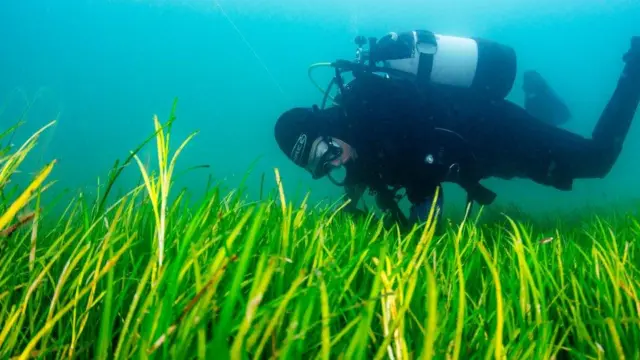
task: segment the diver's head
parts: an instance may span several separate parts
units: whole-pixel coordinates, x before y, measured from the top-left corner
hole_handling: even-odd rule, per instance
[[[283,113],[278,119],[275,125],[274,134],[279,147],[295,164],[311,173],[313,179],[318,179],[328,174],[334,169],[346,164],[350,160],[355,158],[355,150],[343,140],[333,137],[336,133],[332,125],[343,116],[341,108],[335,107],[322,110],[315,107],[309,108],[293,108]]]

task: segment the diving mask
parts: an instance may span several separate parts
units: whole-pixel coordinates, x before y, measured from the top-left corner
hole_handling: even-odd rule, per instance
[[[330,137],[325,137],[319,141],[315,147],[311,152],[309,156],[309,161],[306,169],[311,173],[314,180],[322,177],[328,174],[332,170],[333,166],[331,163],[342,156],[344,150]]]

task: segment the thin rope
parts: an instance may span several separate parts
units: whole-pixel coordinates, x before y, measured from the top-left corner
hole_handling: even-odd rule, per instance
[[[217,0],[213,0],[216,5],[220,10],[223,15],[229,22],[233,28],[234,28],[245,44],[254,55],[255,57],[260,63],[284,97],[288,99],[287,95],[275,77],[264,62],[257,53],[239,29],[227,14]]]

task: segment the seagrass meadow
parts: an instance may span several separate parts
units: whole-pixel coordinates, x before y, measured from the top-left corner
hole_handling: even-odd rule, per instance
[[[627,214],[591,214],[549,223],[515,219],[506,212],[494,221],[479,221],[476,215],[446,224],[436,233],[433,213],[428,222],[405,233],[372,216],[356,219],[343,214],[341,206],[322,208],[304,202],[295,206],[287,199],[286,182],[274,168],[277,187],[260,201],[248,202],[240,189],[223,193],[219,184],[212,184],[200,200],[188,202],[188,191],[171,188],[180,154],[195,134],[175,146],[170,139],[173,116],[164,123],[154,116],[155,133],[146,142],[157,146],[157,161],[152,168],[143,164],[134,150],[125,162],[116,165],[95,199],[78,196],[59,214],[50,213],[42,194],[55,190],[55,161],[44,167],[23,187],[9,182],[31,150],[38,146],[38,137],[56,123],[48,124],[18,148],[3,146],[0,183],[3,192],[0,225],[0,359],[270,359],[481,359],[638,359],[636,344],[640,339],[638,251],[636,242],[640,229],[637,219]],[[123,166],[138,167],[143,181],[113,201],[105,200]]]

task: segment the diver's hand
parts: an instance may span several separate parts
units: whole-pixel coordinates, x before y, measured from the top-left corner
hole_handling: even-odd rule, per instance
[[[623,59],[626,63],[635,62],[640,62],[640,36],[633,36],[631,40],[631,44],[630,48],[628,52],[624,54]]]
[[[364,218],[368,216],[368,214],[367,212],[357,208],[348,206],[344,208],[344,211],[350,215],[356,218]]]
[[[409,230],[406,225],[393,218],[394,217],[388,215],[381,217],[379,217],[372,213],[358,209],[346,209],[345,207],[345,212],[351,216],[354,221],[365,221],[364,225],[365,224],[368,229],[375,229],[379,227],[382,221],[382,228],[386,230],[390,230],[394,229],[394,226],[398,226],[401,232],[405,232]],[[366,222],[366,220],[371,216],[371,222]]]

